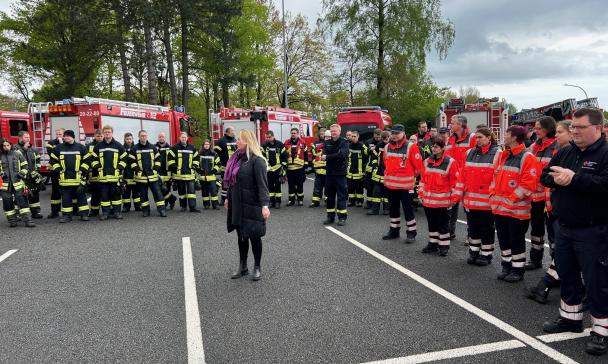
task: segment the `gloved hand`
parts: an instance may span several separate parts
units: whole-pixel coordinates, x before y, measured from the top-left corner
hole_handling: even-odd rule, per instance
[[[40,176],[39,172],[36,171],[32,171],[30,174],[32,179],[36,180]]]

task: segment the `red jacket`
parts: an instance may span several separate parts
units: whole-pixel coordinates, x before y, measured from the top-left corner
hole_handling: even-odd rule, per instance
[[[307,146],[304,140],[299,137],[296,142],[292,143],[291,139],[287,139],[284,143],[284,147],[287,155],[287,170],[297,170],[305,167],[305,163],[307,160]]]
[[[492,212],[496,215],[506,216],[522,220],[530,219],[531,197],[537,186],[538,164],[533,155],[525,150],[525,145],[521,144],[513,148],[501,151],[495,166],[494,177],[489,189]]]
[[[464,166],[467,151],[472,148],[476,147],[476,139],[474,133],[469,132],[468,128],[465,128],[461,137],[459,138],[453,133],[448,140],[445,150],[445,153],[455,159],[458,163],[460,168]]]
[[[427,158],[424,162],[418,193],[423,205],[430,208],[447,208],[453,205],[458,199],[455,193],[456,185],[459,173],[459,169],[456,160],[444,154],[441,159],[435,160],[431,157]]]
[[[528,149],[536,158],[538,163],[538,171],[541,172],[549,163],[554,155],[557,153],[558,149],[557,143],[554,138],[547,138],[544,142],[540,143],[538,141],[531,145]],[[540,173],[538,173],[537,180],[537,188],[532,195],[532,201],[537,202],[542,201],[546,199],[546,193],[545,188],[540,182]]]
[[[389,143],[385,146],[383,155],[385,168],[384,173],[384,186],[389,189],[414,190],[416,174],[419,174],[422,168],[422,159],[417,145],[409,142],[405,138],[398,144]]]
[[[493,179],[494,167],[500,154],[499,149],[497,145],[489,145],[485,147],[477,147],[469,150],[463,167],[460,173],[456,189],[456,195],[463,200],[464,208],[470,210],[491,210],[489,188]]]

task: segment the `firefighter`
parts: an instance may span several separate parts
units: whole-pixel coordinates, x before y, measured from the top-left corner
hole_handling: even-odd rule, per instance
[[[58,218],[61,208],[61,194],[59,190],[59,178],[57,174],[51,171],[51,213],[46,217],[49,219]],[[55,132],[55,136],[56,138],[47,142],[45,146],[48,154],[50,155],[55,147],[63,142],[63,138],[64,128],[58,128]]]
[[[101,194],[99,182],[99,174],[97,169],[91,169],[88,178],[89,188],[91,196],[90,203],[89,217],[99,216],[100,208]],[[95,146],[103,140],[103,133],[101,129],[96,129],[94,133],[94,139],[86,146],[90,157],[93,155],[93,151]]]
[[[532,195],[531,221],[530,222],[531,228],[530,241],[531,239],[530,259],[525,265],[525,270],[533,270],[542,268],[542,261],[544,254],[544,246],[545,226],[550,229],[549,222],[546,212],[545,195],[545,187],[538,182],[536,191]],[[558,148],[555,140],[556,128],[556,123],[553,117],[546,116],[536,121],[534,129],[537,139],[528,149],[536,158],[538,162],[537,170],[541,171],[548,163],[557,152]],[[540,179],[540,172],[536,178]]]
[[[324,142],[331,139],[331,131],[323,129],[323,134],[319,133],[319,139],[312,144],[312,150],[311,152],[315,177],[311,203],[309,207],[314,208],[319,206],[322,198],[325,185],[326,175],[326,161],[322,160]]]
[[[586,353],[593,355],[605,355],[608,351],[608,243],[606,239],[608,228],[608,159],[608,144],[602,134],[603,115],[601,109],[581,108],[574,112],[571,126],[573,141],[571,145],[561,148],[541,174],[541,183],[552,190],[553,214],[556,218],[555,229],[555,261],[560,280],[560,294],[561,298],[559,316],[555,321],[544,322],[543,329],[547,333],[574,332],[583,332],[583,298],[586,293],[592,324],[590,338],[586,346]]]
[[[327,219],[322,224],[329,225],[334,223],[336,215],[338,216],[338,226],[344,226],[347,218],[347,183],[346,179],[348,164],[349,146],[349,142],[341,137],[341,127],[337,124],[331,124],[330,129],[331,139],[324,141],[323,153],[320,159],[326,161],[326,177],[325,192],[327,197],[326,204]]]
[[[419,149],[422,156],[425,159],[431,156],[431,135],[428,131],[428,123],[425,121],[420,121],[418,124],[418,132],[412,136],[414,136]]]
[[[366,192],[366,202],[364,208],[367,210],[372,208],[372,204],[374,200],[373,193],[375,183],[372,178],[373,166],[372,164],[377,157],[376,145],[382,141],[382,129],[376,128],[373,133],[373,137],[365,142],[368,149],[368,161],[366,165],[365,172],[365,177],[364,181]]]
[[[160,156],[157,148],[148,141],[148,132],[141,129],[138,133],[139,142],[130,149],[130,154],[131,168],[134,173],[134,179],[136,183],[137,192],[140,199],[140,204],[143,218],[150,216],[150,203],[148,199],[148,190],[151,190],[159,216],[163,217],[167,217],[164,197],[161,191],[162,182],[160,178],[159,172],[161,168]]]
[[[368,149],[366,145],[359,141],[359,132],[354,129],[351,133],[351,141],[349,147],[349,161],[347,177],[349,206],[355,206],[359,207],[363,206],[364,194],[363,196],[365,168],[368,160]]]
[[[447,256],[450,245],[449,230],[449,209],[456,203],[458,199],[456,191],[456,186],[459,174],[459,168],[455,160],[445,154],[445,144],[441,138],[435,138],[430,141],[432,155],[424,161],[421,176],[419,195],[427,217],[429,236],[429,241],[426,247],[421,251],[424,253],[431,253],[438,252],[441,257]]]
[[[197,213],[202,212],[196,206],[195,182],[196,176],[196,171],[199,167],[198,151],[194,145],[188,143],[188,135],[185,131],[180,134],[180,142],[174,145],[171,150],[168,165],[172,173],[172,178],[177,185],[180,205],[182,212],[187,212],[189,207],[190,212]]]
[[[123,172],[123,179],[126,184],[123,188],[122,199],[122,212],[125,213],[129,212],[131,208],[132,200],[135,211],[141,211],[141,201],[135,179],[134,178],[134,172],[131,166],[131,158],[128,157],[126,166]],[[132,155],[131,150],[134,146],[133,136],[130,132],[124,133],[124,141],[123,146],[128,156]]]
[[[103,136],[103,140],[95,145],[93,149],[91,167],[98,170],[99,176],[99,183],[101,195],[101,210],[100,220],[106,220],[111,216],[116,219],[122,219],[121,207],[122,203],[122,193],[121,184],[122,174],[127,162],[127,154],[123,146],[113,138],[113,128],[107,125],[102,128]]]
[[[502,262],[502,272],[498,275],[498,279],[511,283],[521,281],[524,275],[525,253],[526,248],[525,235],[529,225],[532,193],[536,190],[538,169],[536,160],[532,154],[526,151],[526,147],[523,143],[526,137],[526,128],[519,126],[511,126],[506,131],[504,141],[506,150],[499,152],[494,169],[494,176],[489,189],[490,197],[490,203],[495,220],[497,234],[501,250]]]
[[[281,209],[282,196],[281,185],[285,178],[287,158],[283,143],[275,138],[274,134],[270,129],[266,134],[266,141],[262,146],[262,150],[266,159],[268,164],[267,173],[267,177],[269,186],[270,202],[270,208]]]
[[[415,179],[422,169],[422,162],[420,153],[416,144],[409,143],[405,137],[405,130],[404,126],[400,124],[395,124],[391,130],[391,139],[389,144],[385,147],[384,160],[385,169],[384,174],[384,184],[387,189],[389,204],[390,227],[388,232],[381,238],[384,240],[395,239],[400,236],[401,213],[400,212],[401,207],[403,208],[406,222],[406,243],[413,243],[417,234],[416,223],[412,202],[412,194],[415,184]]]
[[[373,188],[372,197],[370,198],[372,205],[370,209],[366,214],[369,215],[379,215],[380,206],[382,203],[383,211],[383,215],[389,215],[388,198],[387,190],[384,185],[384,158],[385,148],[390,140],[390,132],[386,131],[381,131],[381,140],[370,153],[370,159],[373,159],[372,164],[372,174],[371,178],[373,183]]]
[[[469,233],[469,256],[467,260],[468,264],[480,266],[488,266],[491,262],[494,249],[495,230],[494,217],[491,210],[489,198],[489,188],[493,178],[494,166],[497,160],[499,149],[494,135],[489,128],[485,127],[476,131],[475,136],[478,145],[467,152],[465,163],[461,171],[457,185],[457,198],[461,199],[466,213]]]
[[[550,290],[560,286],[559,277],[555,264],[554,249],[555,249],[554,230],[553,225],[556,219],[552,211],[551,196],[551,189],[545,187],[545,199],[548,223],[547,226],[547,233],[550,246],[550,254],[552,258],[550,265],[545,274],[539,281],[537,285],[528,290],[527,297],[541,304],[546,304]],[[563,120],[558,123],[556,129],[556,141],[559,150],[570,144],[572,137],[570,130],[571,120]]]
[[[201,186],[201,190],[203,205],[205,209],[209,209],[211,206],[214,210],[218,210],[218,193],[217,178],[216,176],[219,172],[219,168],[220,162],[219,157],[216,152],[211,149],[211,143],[209,140],[205,140],[202,147],[199,152],[199,179]]]
[[[218,140],[217,144],[215,145],[214,150],[218,155],[220,159],[220,164],[219,168],[220,174],[223,181],[223,176],[228,160],[236,150],[237,148],[235,135],[235,131],[233,127],[226,127],[224,136]],[[223,205],[226,197],[227,190],[222,187],[221,194],[221,200],[220,204]]]
[[[303,185],[305,181],[305,167],[307,160],[308,149],[304,140],[299,137],[299,128],[292,128],[290,133],[292,137],[284,142],[284,147],[286,151],[287,159],[287,174],[289,197],[289,201],[288,206],[295,206],[297,200],[297,206],[303,206],[304,193],[303,190]]]
[[[18,214],[22,215],[20,220],[24,221],[26,227],[36,227],[32,220],[31,213],[26,195],[27,193],[27,188],[24,181],[28,174],[28,164],[23,155],[13,150],[12,144],[8,139],[0,138],[0,176],[1,186],[0,190],[3,204],[3,209],[7,218],[10,227],[16,227],[18,224]]]
[[[66,223],[72,221],[72,217],[75,213],[72,201],[76,200],[77,212],[82,221],[89,221],[89,208],[84,187],[86,184],[86,178],[89,171],[90,155],[85,146],[79,143],[75,142],[75,133],[71,130],[65,130],[63,137],[63,143],[54,148],[50,156],[53,171],[59,174],[59,181],[62,200],[62,215],[60,219],[60,223]]]
[[[158,141],[155,145],[159,152],[161,166],[160,169],[160,176],[163,183],[161,187],[161,192],[163,192],[166,206],[168,205],[170,210],[173,210],[177,198],[173,195],[172,191],[173,183],[172,179],[171,172],[168,167],[169,156],[170,156],[171,145],[167,142],[166,135],[163,131],[158,134]]]
[[[40,156],[30,143],[30,136],[28,132],[24,131],[20,131],[18,134],[19,140],[15,146],[15,150],[20,153],[25,158],[28,163],[28,174],[25,180],[25,183],[29,190],[28,197],[28,201],[32,216],[32,218],[37,219],[44,218],[41,214],[40,196],[39,195],[40,189],[44,184],[43,178],[39,172],[41,167],[40,162]]]
[[[467,126],[468,121],[466,117],[462,115],[454,115],[451,119],[451,128],[452,132],[446,144],[446,153],[457,161],[460,168],[464,166],[467,151],[477,146],[474,134],[470,132]],[[450,239],[455,239],[455,233],[459,210],[459,203],[456,203],[450,211]]]

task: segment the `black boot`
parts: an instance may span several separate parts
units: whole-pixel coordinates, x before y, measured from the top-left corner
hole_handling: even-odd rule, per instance
[[[55,212],[50,213],[52,214],[47,215],[47,219],[53,219],[59,217],[59,214]]]
[[[201,211],[200,209],[194,208],[190,208],[189,212],[190,211],[192,213],[200,213]]]
[[[444,257],[448,255],[449,247],[450,246],[440,246],[439,249],[439,256]]]
[[[88,216],[91,217],[95,217],[99,215],[99,209],[91,209],[89,212]]]
[[[350,207],[354,207],[355,205],[355,201],[351,200],[351,202],[350,200],[347,206]]]
[[[17,227],[18,225],[18,219],[14,216],[8,217],[9,227]]]
[[[114,218],[118,220],[122,220],[123,218],[123,216],[121,212],[119,211],[121,210],[117,210],[114,215]]]
[[[142,217],[149,217],[150,215],[150,211],[149,207],[144,207],[142,210]]]
[[[327,220],[323,221],[323,225],[330,225],[334,223],[335,221],[335,216],[331,215],[328,214],[326,219]]]
[[[260,266],[254,266],[254,270],[252,276],[252,281],[257,281],[261,279],[261,271]]]
[[[62,215],[59,220],[60,223],[64,223],[71,222],[72,220],[72,215],[70,214],[62,214]]]
[[[82,221],[89,221],[89,217],[88,214],[84,214],[80,215],[81,222]]]
[[[158,207],[157,209],[160,217],[167,217],[166,208],[165,206],[160,206],[162,207]]]
[[[282,202],[278,201],[277,200],[275,208],[278,209],[282,208],[281,207],[281,203]]]
[[[476,264],[477,259],[478,259],[480,254],[479,251],[473,251],[469,250],[469,256],[467,260],[467,264],[474,265]]]
[[[303,206],[303,201],[302,200],[298,200],[297,202],[297,206],[299,206],[299,207]]]
[[[122,208],[122,212],[124,213],[128,213],[130,210],[130,206],[123,206]]]
[[[214,201],[213,203],[212,201],[212,208],[213,210],[217,210],[219,209],[218,204],[218,203]]]
[[[422,249],[422,253],[426,253],[425,254],[429,253],[433,253],[439,251],[438,244],[436,243],[429,242],[426,247]]]
[[[551,289],[543,277],[536,286],[528,289],[528,291],[525,296],[528,298],[533,300],[539,303],[544,304],[547,302],[548,296]]]
[[[542,268],[542,261],[538,261],[534,260],[536,261],[530,261],[526,262],[524,266],[525,270],[531,271],[529,270],[534,270]]]
[[[42,219],[43,217],[43,216],[40,212],[40,210],[36,209],[32,209],[32,218],[35,219]]]
[[[379,215],[379,209],[368,209],[368,212],[367,210],[366,215]]]
[[[174,209],[177,198],[173,195],[172,194],[169,198],[168,202],[169,204],[169,209],[172,210]]]
[[[369,201],[366,201],[364,208],[364,209],[369,210],[367,209],[371,209],[372,205],[372,202],[368,200]]]
[[[338,221],[337,226],[345,226],[346,219],[344,218],[339,218]]]
[[[389,211],[388,207],[383,207],[383,215],[388,216],[390,212]]]
[[[491,264],[492,256],[480,255],[479,255],[475,261],[475,265],[480,266],[487,266]]]
[[[501,263],[502,267],[502,271],[497,277],[498,280],[504,280],[506,276],[508,276],[511,271],[511,262],[506,262],[504,261]]]
[[[560,316],[553,321],[546,321],[543,325],[543,331],[547,333],[556,333],[571,332],[580,333],[584,331],[583,327],[582,320],[571,320],[564,318]]]
[[[400,234],[400,228],[396,228],[390,227],[388,232],[384,235],[382,236],[382,240],[390,240],[399,238]]]
[[[589,342],[587,342],[585,351],[591,355],[600,356],[606,354],[608,351],[608,337],[599,335],[593,332],[592,331]]]
[[[410,244],[415,243],[416,239],[416,237],[417,233],[413,231],[407,231],[406,234],[406,238],[404,242],[407,244]]]
[[[309,206],[309,208],[314,208],[319,207],[319,202],[312,202]]]
[[[504,281],[510,283],[515,283],[523,280],[525,271],[523,268],[512,268],[510,272],[506,277],[505,275]]]
[[[231,278],[233,279],[237,279],[243,276],[246,276],[248,273],[247,261],[245,260],[240,260],[240,263],[238,268],[232,273]]]
[[[32,219],[32,218],[30,214],[24,214],[26,215],[22,215],[22,219],[24,222],[26,227],[34,227],[36,226]]]

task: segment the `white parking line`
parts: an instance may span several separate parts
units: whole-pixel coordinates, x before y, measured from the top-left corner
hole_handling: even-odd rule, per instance
[[[556,342],[587,337],[590,335],[591,329],[589,328],[580,333],[574,333],[570,332],[553,334],[550,334],[538,336],[536,338],[546,343]]]
[[[537,339],[529,335],[483,310],[427,280],[421,276],[409,270],[356,240],[332,227],[327,226],[327,229],[374,257],[445,298],[457,305],[507,333],[524,343],[560,363],[578,363],[565,355],[543,343]]]
[[[457,222],[467,225],[469,224],[466,221],[462,220],[457,220]],[[529,243],[531,243],[531,240],[527,238],[524,240]],[[545,243],[544,246],[548,248],[549,246],[549,244]]]
[[[188,360],[188,364],[204,364],[205,360],[200,319],[193,264],[190,237],[182,237],[183,251],[184,284],[185,292],[185,308],[186,316],[187,338]]]
[[[378,361],[369,362],[365,364],[416,364],[462,357],[476,355],[493,352],[514,349],[527,346],[518,340],[510,340],[487,344],[471,346],[447,350],[426,353]]]
[[[6,259],[16,252],[18,251],[18,249],[14,249],[6,252],[2,255],[0,257],[0,262],[4,261]]]

